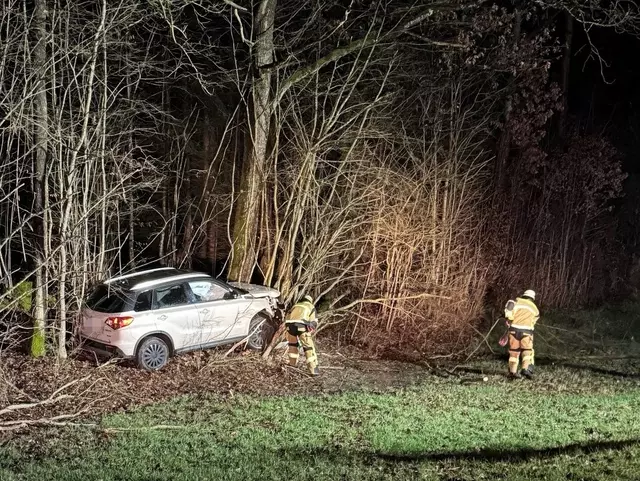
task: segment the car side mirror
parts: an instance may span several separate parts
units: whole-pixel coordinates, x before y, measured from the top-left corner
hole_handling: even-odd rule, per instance
[[[233,290],[231,291],[224,295],[225,299],[237,299],[239,296],[238,292]]]

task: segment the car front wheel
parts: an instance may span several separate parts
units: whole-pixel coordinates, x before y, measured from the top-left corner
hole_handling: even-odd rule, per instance
[[[137,355],[138,366],[148,371],[155,371],[160,369],[168,363],[170,352],[167,343],[159,337],[149,337],[143,341],[138,350]]]
[[[247,345],[250,349],[257,350],[262,350],[265,343],[265,334],[267,333],[269,326],[269,319],[266,315],[261,313],[256,315],[251,321],[249,327],[249,334],[250,336]]]

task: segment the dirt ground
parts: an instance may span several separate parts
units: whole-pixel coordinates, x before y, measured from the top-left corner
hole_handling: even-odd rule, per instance
[[[301,362],[297,369],[284,365],[284,351],[278,351],[270,360],[265,360],[256,352],[244,351],[224,357],[224,349],[185,354],[174,358],[162,371],[151,373],[143,371],[128,363],[109,363],[100,365],[91,360],[71,359],[57,363],[53,358],[33,359],[21,354],[4,354],[0,359],[0,430],[0,435],[26,430],[32,426],[69,422],[80,419],[95,419],[106,413],[127,411],[137,406],[160,401],[180,395],[206,395],[233,396],[239,394],[263,395],[308,394],[333,393],[351,390],[395,388],[419,382],[429,375],[429,370],[423,366],[396,361],[385,361],[367,358],[365,353],[348,349],[323,352],[321,356],[323,374],[317,378],[309,376]]]
[[[246,394],[262,396],[326,394],[365,390],[378,392],[406,387],[419,383],[483,383],[486,376],[490,383],[505,382],[506,360],[496,358],[475,360],[472,365],[462,366],[448,361],[437,366],[414,360],[386,360],[372,357],[366,352],[347,346],[323,350],[320,355],[322,375],[318,377],[310,377],[301,362],[298,368],[285,366],[286,353],[281,349],[267,361],[252,351],[239,351],[225,357],[225,349],[189,353],[175,358],[160,372],[148,373],[128,363],[110,363],[99,365],[94,361],[78,359],[56,362],[53,358],[33,359],[25,355],[4,353],[0,358],[0,441],[44,425],[97,422],[102,414],[124,412],[145,404],[154,403],[181,395],[201,396],[212,395],[224,397]],[[619,382],[639,384],[640,361],[623,361],[626,373],[614,366],[607,370],[593,368],[588,371],[589,364],[559,366],[542,360],[541,376],[536,380],[535,389],[557,391],[563,382],[573,390],[593,390],[598,386],[619,386]]]

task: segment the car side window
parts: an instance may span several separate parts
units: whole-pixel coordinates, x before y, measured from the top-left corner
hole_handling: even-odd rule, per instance
[[[152,301],[152,290],[147,290],[149,291],[144,291],[139,293],[136,300],[134,308],[134,312],[142,312],[147,311],[151,309]]]
[[[156,289],[156,308],[160,309],[163,308],[179,306],[188,304],[188,299],[184,287],[181,285],[168,286],[170,287]]]
[[[192,281],[187,283],[194,295],[194,297],[196,302],[207,302],[221,300],[227,298],[225,297],[230,292],[225,288],[216,283],[208,281]]]

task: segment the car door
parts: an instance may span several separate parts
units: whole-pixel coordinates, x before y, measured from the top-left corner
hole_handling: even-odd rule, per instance
[[[192,292],[194,305],[198,313],[203,345],[212,345],[242,335],[238,326],[239,318],[238,314],[239,308],[243,303],[243,299],[235,297],[235,293],[228,287],[214,280],[206,279],[202,280],[194,280],[187,283],[189,288]]]
[[[174,349],[195,348],[199,347],[202,341],[201,332],[198,326],[198,313],[195,307],[190,303],[185,284],[181,282],[158,287],[154,289],[154,304],[153,314],[155,315],[157,328],[169,334],[173,340],[174,345]]]

